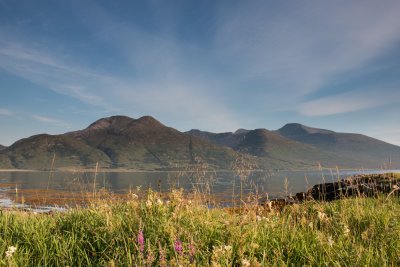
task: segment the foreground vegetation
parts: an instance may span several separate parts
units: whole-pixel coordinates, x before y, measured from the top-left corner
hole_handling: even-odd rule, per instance
[[[325,203],[311,201],[286,207],[281,211],[268,211],[261,207],[246,205],[235,210],[220,208],[207,209],[202,195],[184,196],[181,191],[173,191],[168,197],[168,201],[153,192],[149,192],[147,198],[140,200],[132,193],[126,201],[116,201],[110,196],[105,200],[99,199],[86,208],[77,208],[64,212],[48,214],[38,214],[13,210],[0,210],[0,266],[7,266],[150,266],[296,266],[310,265],[347,266],[398,266],[400,262],[400,201],[398,197],[380,196],[376,198],[366,198],[360,197]]]

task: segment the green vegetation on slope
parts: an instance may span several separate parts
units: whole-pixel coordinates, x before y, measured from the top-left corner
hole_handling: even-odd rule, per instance
[[[361,167],[375,166],[393,163],[396,167],[400,166],[400,147],[360,134],[346,133],[340,133],[323,129],[312,128],[310,127],[295,123],[291,123],[286,125],[276,132],[289,139],[313,146],[322,151],[329,151],[339,157],[354,159],[359,161],[358,166]]]
[[[211,167],[217,169],[228,169],[239,154],[246,154],[256,163],[259,168],[268,169],[310,169],[320,164],[325,167],[356,168],[393,168],[400,167],[400,147],[389,144],[363,135],[338,133],[332,131],[308,127],[300,124],[289,124],[275,132],[264,129],[248,130],[241,129],[233,133],[222,133],[218,134],[194,130],[184,133],[164,125],[150,116],[145,116],[138,119],[134,119],[124,116],[113,116],[98,120],[85,129],[60,135],[50,135],[42,134],[20,140],[9,147],[0,150],[0,168],[36,169],[61,168],[93,168],[98,163],[101,168],[118,168],[140,170],[174,170],[194,163],[196,158],[200,158]]]
[[[336,166],[347,167],[362,166],[362,162],[356,157],[349,157],[345,155],[340,156],[333,153],[329,150],[323,150],[309,144],[296,141],[285,137],[275,132],[264,129],[257,129],[253,130],[243,130],[232,133],[224,133],[218,134],[193,130],[186,133],[215,143],[220,145],[229,147],[238,152],[252,155],[258,158],[259,166],[265,168],[277,168],[286,169],[314,167],[320,163],[324,166]]]
[[[400,199],[389,197],[346,199],[328,203],[310,202],[286,207],[282,212],[267,212],[259,207],[246,207],[238,212],[220,208],[208,209],[198,197],[184,198],[180,191],[173,191],[169,197],[169,203],[159,198],[157,194],[150,192],[146,200],[138,200],[133,194],[128,201],[118,202],[110,200],[96,201],[87,209],[74,209],[64,213],[42,214],[27,213],[16,211],[0,211],[0,266],[185,266],[360,266],[398,266],[400,258]]]
[[[39,135],[20,140],[0,153],[0,168],[11,167],[25,169],[43,169],[51,167],[54,158],[54,168],[73,167],[86,167],[93,168],[98,162],[100,167],[109,168],[120,168],[146,170],[172,169],[182,165],[194,164],[195,157],[200,157],[212,167],[221,168],[229,167],[237,153],[229,148],[223,147],[180,132],[172,128],[165,126],[153,118],[148,116],[143,117],[136,120],[125,116],[115,116],[98,120],[84,130],[58,135]]]
[[[89,146],[83,142],[74,138],[64,135],[50,135],[42,134],[23,139],[18,141],[4,151],[12,165],[16,168],[25,169],[50,168],[52,165],[53,157],[55,163],[54,167],[73,166],[77,167],[82,166],[94,166],[98,162],[109,162],[108,157],[103,153]]]

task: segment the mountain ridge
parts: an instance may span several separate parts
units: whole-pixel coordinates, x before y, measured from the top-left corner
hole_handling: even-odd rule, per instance
[[[151,116],[145,116],[135,119],[125,116],[112,116],[97,120],[84,129],[57,135],[41,134],[21,139],[10,146],[0,149],[0,168],[35,169],[62,168],[93,168],[97,164],[103,168],[116,169],[147,170],[169,170],[194,164],[200,160],[212,168],[221,169],[229,169],[237,157],[244,154],[261,168],[269,169],[273,168],[312,168],[320,164],[331,167],[337,166],[349,168],[378,167],[390,161],[400,167],[400,147],[360,134],[346,133],[339,133],[329,130],[315,128],[296,123],[290,123],[277,130],[273,131],[262,128],[251,130],[239,129],[235,132],[215,133],[198,130],[191,130],[187,132],[181,132],[165,125]],[[54,159],[55,166],[51,166]]]
[[[374,138],[362,134],[352,133],[344,133],[304,126],[306,131],[298,130],[298,126],[289,125],[289,127],[285,126],[275,131],[283,136],[284,136],[293,140],[314,146],[322,150],[328,150],[343,157],[345,155],[352,158],[357,158],[363,162],[370,163],[378,161],[391,163],[390,161],[400,162],[400,147]]]
[[[106,118],[102,118],[91,124],[85,129],[58,135],[51,135],[41,134],[22,139],[18,141],[0,153],[0,165],[17,168],[50,168],[49,164],[55,156],[58,168],[69,167],[78,167],[82,168],[93,167],[98,163],[100,167],[113,169],[122,168],[140,170],[155,170],[172,169],[179,165],[192,164],[196,161],[196,157],[204,158],[207,164],[220,168],[226,168],[234,159],[237,153],[228,148],[214,145],[201,139],[190,136],[162,124],[151,116],[145,116],[138,119],[134,119],[124,116],[113,116]]]
[[[245,151],[256,156],[269,156],[277,159],[288,160],[292,162],[304,159],[308,161],[318,162],[324,165],[328,165],[357,168],[385,166],[391,163],[398,164],[395,166],[400,166],[400,147],[389,143],[360,134],[348,133],[340,133],[330,130],[311,127],[297,123],[288,123],[278,130],[272,131],[264,129],[247,130],[238,135],[234,133],[225,133],[221,134],[215,133],[196,131],[191,130],[186,133],[196,135],[201,138],[206,138],[211,141],[222,145],[226,145],[238,151]],[[258,137],[258,141],[253,140],[256,144],[247,141],[243,143],[249,133],[253,138]],[[243,140],[238,143],[229,142],[226,140],[237,140],[239,135]],[[277,135],[283,138],[281,140]]]

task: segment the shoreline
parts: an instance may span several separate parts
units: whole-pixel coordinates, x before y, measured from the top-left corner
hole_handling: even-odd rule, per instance
[[[185,172],[185,170],[146,170],[124,169],[112,169],[100,168],[96,170],[96,168],[87,168],[89,169],[79,168],[76,169],[72,168],[60,168],[58,169],[49,170],[27,169],[0,169],[0,173],[5,172],[52,172],[83,173],[119,173],[156,173],[161,172],[170,173]],[[344,172],[356,172],[360,173],[367,172],[400,172],[400,168],[396,169],[360,168],[345,168],[341,169],[335,168],[327,168],[319,169],[314,169],[255,169],[251,172],[325,172],[329,171],[333,173]],[[233,172],[233,170],[225,169],[218,170],[208,170],[205,172]]]
[[[28,169],[0,169],[0,172],[40,172],[40,170]]]

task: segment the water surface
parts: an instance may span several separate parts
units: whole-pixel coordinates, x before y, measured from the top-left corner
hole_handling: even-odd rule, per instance
[[[136,192],[139,188],[142,192],[150,188],[160,192],[167,192],[174,188],[183,188],[188,192],[194,189],[210,192],[224,201],[230,201],[233,196],[237,197],[242,188],[242,194],[257,193],[262,196],[267,194],[271,197],[282,197],[297,193],[306,191],[315,184],[335,181],[352,175],[391,172],[400,172],[399,170],[345,170],[339,171],[333,170],[317,171],[255,171],[248,177],[239,177],[229,171],[198,173],[164,172],[102,172],[98,173],[88,172],[17,172],[0,172],[0,206],[15,206],[33,199],[40,200],[51,206],[65,202],[70,204],[74,201],[81,203],[75,199],[86,193],[97,192],[104,189],[115,194],[125,194],[129,192]]]

